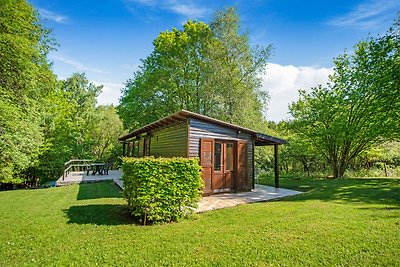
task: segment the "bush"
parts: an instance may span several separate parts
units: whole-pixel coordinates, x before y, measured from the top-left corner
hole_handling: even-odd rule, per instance
[[[201,168],[197,159],[177,158],[156,158],[152,157],[138,158],[131,158],[125,157],[122,164],[124,187],[124,195],[127,201],[132,214],[136,217],[140,218],[143,224],[152,223],[177,221],[176,220],[193,213],[202,194],[203,184],[200,173]]]

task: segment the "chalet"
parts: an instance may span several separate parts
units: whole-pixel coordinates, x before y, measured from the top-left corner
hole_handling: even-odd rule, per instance
[[[222,192],[250,191],[255,185],[254,150],[256,146],[274,146],[275,166],[275,187],[279,187],[278,146],[287,142],[281,139],[202,115],[183,110],[131,132],[118,139],[123,145],[123,155],[135,157],[153,156],[158,157],[178,157],[199,158],[202,169],[202,176],[205,186],[203,193],[207,195]]]

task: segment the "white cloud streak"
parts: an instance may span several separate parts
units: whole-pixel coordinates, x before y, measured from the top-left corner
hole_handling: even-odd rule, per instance
[[[188,18],[203,18],[211,12],[211,9],[205,7],[199,6],[201,5],[195,3],[195,1],[171,0],[164,0],[166,1],[158,0],[127,0],[126,3],[128,10],[135,10],[135,4],[153,8],[154,10],[159,9],[164,11],[168,11]]]
[[[400,1],[396,0],[370,0],[356,6],[348,13],[342,16],[337,17],[329,21],[327,23],[336,26],[345,26],[356,27],[364,29],[372,29],[380,27],[383,24],[390,22],[395,18],[396,12],[399,12],[400,8]]]
[[[50,55],[50,59],[61,62],[65,64],[67,64],[73,67],[79,71],[84,71],[96,73],[101,74],[107,73],[99,69],[87,66],[73,59],[60,55],[56,55],[52,54],[54,55]]]
[[[68,17],[54,12],[46,9],[40,8],[38,8],[38,11],[41,16],[45,19],[56,22],[56,23],[63,24],[67,23],[69,19]]]
[[[126,70],[135,72],[135,71],[139,70],[139,64],[123,64],[121,67]]]
[[[263,77],[262,89],[268,91],[271,97],[267,113],[267,119],[278,122],[278,121],[290,119],[289,110],[288,105],[296,101],[299,99],[298,89],[304,89],[309,92],[311,88],[320,84],[326,84],[328,81],[328,77],[334,70],[330,68],[323,68],[307,66],[302,66],[298,67],[291,65],[284,66],[277,64],[269,63],[267,67],[267,71]]]
[[[207,8],[200,7],[193,5],[189,5],[178,3],[176,3],[170,7],[170,10],[177,14],[181,15],[185,17],[192,18],[201,18],[205,16],[209,11]]]

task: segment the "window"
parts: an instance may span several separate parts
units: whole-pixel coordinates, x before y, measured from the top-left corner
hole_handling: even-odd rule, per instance
[[[221,169],[221,152],[222,144],[216,142],[214,145],[214,170],[216,171],[220,171]]]
[[[227,143],[226,146],[226,170],[234,171],[233,170],[233,144],[231,143]]]

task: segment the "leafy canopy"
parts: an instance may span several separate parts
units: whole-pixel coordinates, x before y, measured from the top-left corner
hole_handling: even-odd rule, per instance
[[[163,32],[153,41],[154,49],[150,56],[143,60],[140,70],[135,73],[133,78],[128,80],[122,94],[118,110],[126,128],[137,128],[181,109],[185,109],[249,127],[261,122],[263,110],[265,107],[268,96],[259,90],[260,84],[259,74],[264,70],[271,48],[270,46],[263,48],[251,48],[246,34],[241,34],[239,17],[233,8],[229,8],[217,13],[210,25],[201,22],[189,21],[183,25],[183,30],[174,29],[170,31]]]
[[[22,182],[25,171],[36,164],[44,144],[43,132],[44,114],[49,103],[48,96],[53,90],[55,83],[55,78],[49,66],[46,55],[53,46],[49,31],[40,24],[36,11],[25,0],[5,0],[0,2],[0,182]]]
[[[334,73],[330,78],[330,83],[325,87],[320,86],[313,88],[311,92],[300,91],[300,100],[292,104],[290,109],[294,118],[293,126],[300,136],[311,142],[326,159],[331,166],[334,177],[342,177],[349,165],[359,154],[375,144],[385,140],[398,139],[400,135],[400,82],[400,48],[399,23],[397,22],[383,37],[370,38],[357,44],[354,49],[354,54],[345,53],[334,60],[335,67]]]

